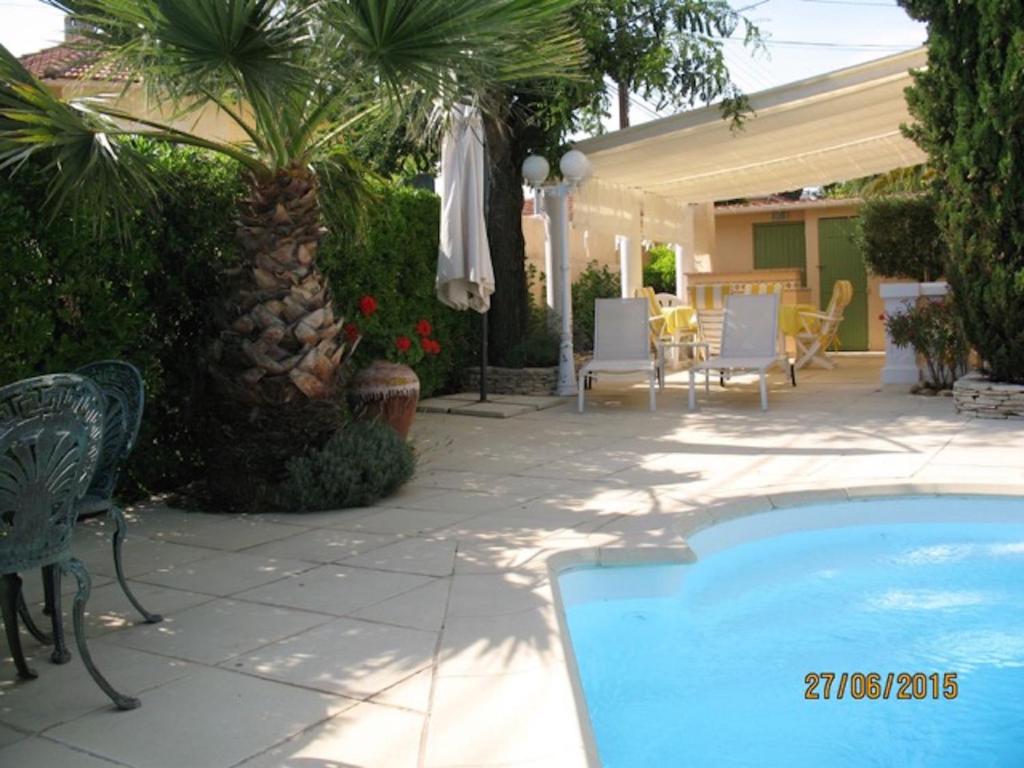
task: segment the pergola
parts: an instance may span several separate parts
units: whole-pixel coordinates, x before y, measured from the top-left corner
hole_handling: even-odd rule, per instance
[[[619,241],[624,296],[642,281],[641,240],[678,243],[677,272],[692,271],[692,253],[686,253],[692,237],[692,210],[688,204],[755,196],[852,179],[923,163],[926,155],[900,132],[900,125],[911,121],[903,92],[913,82],[909,70],[926,66],[926,48],[905,52],[750,95],[752,111],[740,129],[733,128],[715,105],[682,113],[579,142],[576,146],[588,156],[594,173],[575,195],[573,223],[576,228],[614,234]]]
[[[677,294],[685,296],[685,273],[694,271],[694,206],[721,200],[750,197],[853,179],[922,163],[926,155],[901,133],[901,125],[911,121],[904,92],[912,83],[911,70],[926,66],[927,49],[920,48],[756,93],[749,97],[751,112],[739,129],[730,125],[716,104],[578,142],[576,148],[587,155],[592,173],[582,184],[576,170],[587,165],[575,150],[562,159],[564,182],[542,186],[547,220],[548,303],[562,322],[558,393],[575,394],[570,313],[569,220],[571,209],[572,227],[588,233],[615,237],[619,255],[622,295],[629,298],[642,283],[642,241],[655,241],[675,245]],[[531,156],[523,166],[528,183],[540,188],[547,174],[548,162]]]

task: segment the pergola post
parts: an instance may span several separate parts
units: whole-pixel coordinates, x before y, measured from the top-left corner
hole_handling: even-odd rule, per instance
[[[688,252],[682,244],[676,243],[673,247],[675,255],[675,270],[676,294],[681,300],[686,301],[688,284],[687,273],[695,271],[695,264],[693,254]]]
[[[622,298],[632,298],[636,289],[642,287],[643,281],[642,259],[640,248],[641,244],[640,238],[622,235],[616,235],[616,244],[619,257],[621,294]]]

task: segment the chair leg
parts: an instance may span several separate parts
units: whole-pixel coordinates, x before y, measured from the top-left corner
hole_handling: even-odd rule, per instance
[[[695,410],[696,406],[696,402],[695,381],[696,377],[692,366],[689,371],[688,405],[690,411]],[[705,370],[705,384],[707,384],[707,373]]]
[[[17,610],[22,623],[35,640],[41,644],[48,645],[52,643],[52,636],[42,631],[35,622],[32,616],[29,608],[24,598],[23,592],[19,592],[18,599]]]
[[[73,615],[74,630],[76,642],[82,661],[90,675],[97,684],[119,709],[126,710],[137,708],[140,704],[139,699],[121,694],[113,688],[95,666],[88,648],[84,623],[85,607],[91,591],[91,580],[83,562],[73,558],[63,564],[63,568],[75,576],[78,586],[74,600]]]
[[[157,623],[163,620],[161,615],[148,612],[140,603],[129,587],[124,572],[122,558],[122,546],[127,533],[127,524],[122,509],[112,505],[108,513],[115,523],[115,531],[113,537],[113,551],[116,574],[119,583],[128,600],[144,619],[145,623]]]
[[[656,411],[656,392],[657,384],[656,386],[657,373],[655,372],[649,374],[649,410],[653,412]]]
[[[797,386],[796,375],[796,368],[794,362],[789,362],[789,370],[791,381],[792,386],[795,387]]]
[[[42,567],[41,573],[44,595],[44,601],[43,614],[46,616],[51,616],[53,612],[53,605],[52,592],[50,588],[49,578],[52,573],[52,567]]]
[[[768,406],[766,373],[762,370],[760,373],[760,385],[761,405],[762,411],[767,411]]]
[[[4,574],[0,580],[0,615],[2,619],[9,648],[17,670],[18,677],[22,679],[31,679],[37,677],[36,673],[29,667],[25,658],[18,628],[17,607],[21,591],[22,580],[18,574]]]
[[[59,665],[67,663],[71,659],[71,655],[67,648],[65,637],[61,601],[61,568],[56,565],[50,565],[43,568],[51,606],[51,621],[53,644],[53,649],[50,656],[51,663]]]

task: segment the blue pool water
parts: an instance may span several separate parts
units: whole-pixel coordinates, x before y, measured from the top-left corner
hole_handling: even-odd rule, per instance
[[[886,766],[905,768],[970,768],[1024,766],[1024,523],[1024,500],[932,497],[873,501],[771,513],[712,527],[689,541],[699,560],[694,564],[573,569],[559,576],[559,586],[587,707],[603,765],[609,768],[656,768],[660,766],[803,768]],[[853,699],[805,700],[805,676],[810,672],[865,673],[957,673],[958,697],[920,700],[886,700]]]

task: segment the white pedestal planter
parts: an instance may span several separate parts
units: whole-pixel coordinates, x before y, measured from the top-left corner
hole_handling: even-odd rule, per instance
[[[886,316],[894,316],[904,313],[914,305],[920,297],[940,298],[948,294],[948,285],[944,282],[933,282],[929,283],[883,283],[879,288]],[[886,332],[885,364],[881,373],[881,384],[915,384],[919,382],[921,375],[914,350],[910,347],[897,346]]]

